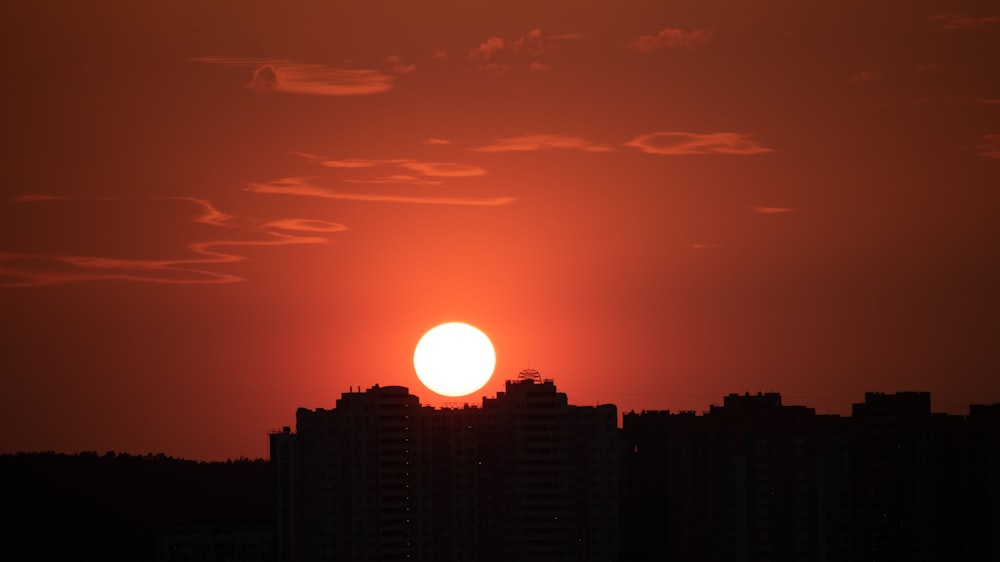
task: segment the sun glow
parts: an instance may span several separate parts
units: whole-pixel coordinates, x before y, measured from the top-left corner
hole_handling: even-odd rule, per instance
[[[488,381],[494,372],[496,357],[492,343],[482,331],[468,324],[456,322],[451,322],[436,326],[423,335],[416,347],[414,354],[414,366],[418,377],[427,388],[436,393],[445,396],[462,396],[470,394],[482,388]]]

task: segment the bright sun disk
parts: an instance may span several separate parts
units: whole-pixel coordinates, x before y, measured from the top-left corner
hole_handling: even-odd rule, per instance
[[[446,396],[462,396],[470,394],[480,389],[488,382],[494,371],[496,358],[493,346],[489,339],[482,331],[468,324],[457,322],[451,322],[436,326],[423,335],[416,347],[414,354],[414,366],[418,377],[425,386],[435,393]]]

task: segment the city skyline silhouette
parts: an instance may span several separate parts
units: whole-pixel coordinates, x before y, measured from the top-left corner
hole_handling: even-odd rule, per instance
[[[579,406],[536,370],[524,370],[481,404],[439,408],[424,405],[404,387],[376,385],[344,391],[332,409],[297,409],[296,424],[270,434],[270,458],[205,463],[157,455],[24,453],[0,456],[0,465],[7,476],[2,491],[13,538],[34,537],[33,553],[98,560],[224,560],[244,562],[319,560],[691,560],[695,559],[866,560],[992,560],[1000,551],[995,532],[1000,523],[1000,415],[1000,403],[971,405],[967,416],[932,412],[929,392],[868,392],[848,416],[820,414],[806,405],[786,405],[779,393],[730,393],[706,412],[654,410],[622,412],[622,426],[615,404]]]

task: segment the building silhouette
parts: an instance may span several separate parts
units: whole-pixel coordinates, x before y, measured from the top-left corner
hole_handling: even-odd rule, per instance
[[[851,417],[818,415],[810,408],[782,405],[779,394],[732,395],[703,415],[658,411],[623,414],[622,560],[871,560],[998,560],[997,527],[1000,516],[1000,462],[1000,405],[971,407],[969,416],[931,414],[929,393],[902,392],[893,394],[867,393],[864,402],[854,405]]]
[[[333,409],[297,410],[296,426],[271,435],[275,517],[274,549],[276,560],[497,560],[779,560],[1000,560],[1000,405],[972,405],[968,416],[934,414],[928,392],[868,393],[849,416],[821,415],[806,406],[784,405],[777,393],[731,394],[704,413],[659,411],[625,412],[619,430],[615,405],[585,407],[568,404],[567,396],[535,371],[524,371],[479,405],[437,409],[424,406],[403,386],[378,387],[344,393]]]
[[[534,371],[523,371],[493,398],[484,398],[481,407],[435,409],[424,406],[402,386],[374,386],[364,391],[344,393],[333,409],[297,410],[295,434],[288,430],[271,435],[271,455],[275,467],[276,551],[278,560],[523,560],[618,560],[619,514],[617,409],[612,405],[587,407],[569,405],[565,394]]]

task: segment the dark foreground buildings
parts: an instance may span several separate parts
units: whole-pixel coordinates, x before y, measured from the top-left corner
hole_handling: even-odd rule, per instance
[[[893,394],[867,393],[864,403],[854,405],[851,417],[817,415],[810,407],[782,405],[779,394],[731,395],[704,415],[662,412],[627,413],[623,417],[622,560],[631,560],[916,561],[957,560],[1000,560],[1000,405],[971,407],[969,416],[931,414],[929,393],[906,392]]]
[[[405,387],[389,386],[342,394],[334,410],[297,410],[297,434],[287,431],[272,435],[271,448],[277,479],[276,551],[280,560],[368,560],[503,561],[618,560],[619,498],[617,411],[613,405],[590,407],[571,406],[550,380],[542,380],[536,371],[525,371],[479,408],[437,409],[421,406]]]
[[[703,415],[657,411],[624,414],[620,430],[615,406],[572,407],[551,381],[527,370],[479,407],[435,409],[423,405],[403,387],[389,386],[342,394],[334,409],[298,410],[296,433],[289,428],[271,435],[271,457],[275,478],[275,550],[277,561],[451,560],[476,561],[643,560],[1000,560],[1000,405],[971,407],[969,416],[932,415],[928,393],[867,394],[849,417],[819,415],[805,406],[784,406],[778,394],[732,395]]]

